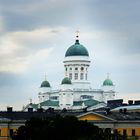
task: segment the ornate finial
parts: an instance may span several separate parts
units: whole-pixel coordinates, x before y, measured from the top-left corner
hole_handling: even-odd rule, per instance
[[[47,74],[45,72],[45,82],[47,78]]]
[[[109,77],[110,73],[107,73],[107,79],[109,79]]]
[[[77,29],[76,34],[76,40],[79,40],[79,35],[80,33]]]

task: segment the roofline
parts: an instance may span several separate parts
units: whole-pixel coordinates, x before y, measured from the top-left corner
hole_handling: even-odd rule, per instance
[[[93,112],[86,112],[88,113],[83,113],[83,114],[76,116],[79,118],[86,115],[91,114],[97,115],[103,117],[112,121],[116,121],[117,120],[104,116],[104,115]]]

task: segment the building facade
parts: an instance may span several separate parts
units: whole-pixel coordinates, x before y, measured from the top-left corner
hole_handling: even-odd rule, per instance
[[[81,43],[80,45],[79,36],[78,34],[76,37],[75,43],[67,49],[63,63],[64,63],[64,78],[63,78],[59,88],[57,89],[59,90],[52,90],[51,84],[46,80],[42,82],[40,87],[40,91],[38,94],[39,99],[39,103],[33,105],[32,107],[36,109],[39,107],[46,109],[50,108],[54,108],[56,110],[60,110],[64,109],[71,110],[78,110],[86,108],[89,110],[93,110],[94,109],[106,106],[106,104],[108,100],[113,100],[115,97],[115,87],[109,76],[107,78],[103,83],[100,89],[94,89],[93,90],[92,85],[88,79],[89,75],[89,71],[90,63],[91,63],[89,53],[87,49]]]
[[[104,130],[108,129],[111,133],[115,133],[117,131],[121,134],[131,139],[140,140],[140,112],[108,112],[110,113],[104,112],[97,112],[93,111],[87,112],[57,112],[59,111],[55,112],[55,111],[51,113],[47,111],[45,112],[38,111],[34,111],[29,109],[27,112],[17,112],[12,111],[4,112],[0,112],[1,119],[0,120],[0,140],[11,140],[12,134],[17,132],[16,131],[19,127],[24,125],[26,121],[33,117],[38,118],[44,118],[52,116],[52,117],[59,114],[60,115],[65,116],[69,115],[72,116],[72,115],[77,117],[80,120],[86,120],[91,123],[92,123],[100,128],[101,128]]]

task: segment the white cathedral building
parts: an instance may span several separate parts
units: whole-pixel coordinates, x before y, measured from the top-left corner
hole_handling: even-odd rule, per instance
[[[55,110],[60,110],[64,109],[71,110],[79,110],[84,109],[91,110],[96,109],[101,107],[105,107],[108,100],[113,100],[115,97],[115,87],[113,83],[109,78],[109,76],[107,76],[107,78],[103,83],[101,87],[101,89],[94,89],[93,90],[92,85],[88,79],[89,75],[88,70],[90,66],[91,60],[90,62],[90,57],[87,49],[81,44],[80,45],[79,36],[77,34],[75,43],[67,49],[63,63],[64,63],[64,67],[65,71],[64,73],[64,77],[58,90],[52,90],[51,84],[46,80],[42,82],[40,87],[40,91],[38,94],[39,99],[39,103],[35,104],[30,103],[32,104],[29,105],[35,109],[40,108],[46,109],[51,108]]]

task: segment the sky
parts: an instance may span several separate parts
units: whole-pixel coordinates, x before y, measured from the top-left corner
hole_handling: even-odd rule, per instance
[[[106,78],[108,73],[110,73],[110,77],[115,85],[116,91],[116,99],[123,98],[125,102],[130,99],[135,100],[140,100],[140,23],[140,0],[69,0],[71,1],[63,0],[5,0],[0,0],[0,110],[5,110],[9,106],[13,106],[15,110],[19,110],[29,102],[31,98],[33,102],[38,102],[38,95],[40,84],[45,78],[45,74],[47,75],[47,79],[50,83],[52,88],[56,89],[60,86],[61,82],[64,77],[64,70],[63,61],[66,51],[75,41],[75,33],[78,29],[80,32],[80,43],[86,47],[90,55],[91,63],[89,70],[89,79],[93,88],[96,89],[100,89],[103,82]]]

